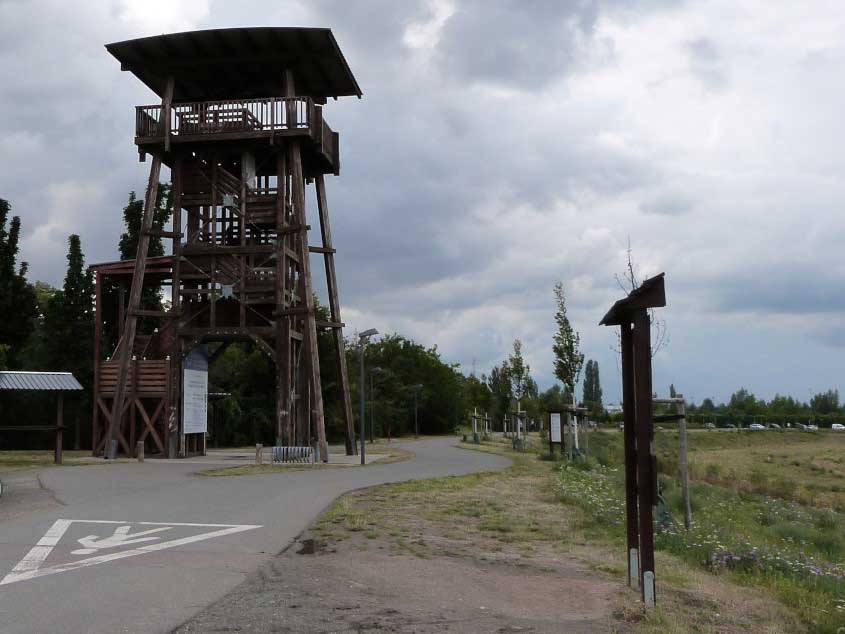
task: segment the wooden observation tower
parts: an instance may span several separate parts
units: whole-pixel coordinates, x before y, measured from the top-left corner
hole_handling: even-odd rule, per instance
[[[322,107],[329,98],[362,94],[329,28],[238,28],[177,33],[108,44],[106,50],[161,98],[161,104],[135,107],[135,140],[141,160],[152,158],[136,260],[95,265],[97,304],[93,436],[94,452],[110,454],[114,438],[126,454],[134,455],[137,442],[144,441],[150,452],[173,456],[204,452],[205,434],[191,434],[183,422],[183,363],[200,344],[214,343],[207,361],[212,362],[231,342],[251,342],[276,362],[276,444],[289,446],[316,445],[322,460],[328,460],[317,338],[320,329],[332,329],[345,418],[347,453],[354,452],[354,433],[324,174],[339,174],[339,137],[324,120]],[[119,343],[114,351],[101,351],[103,285],[105,279],[121,288]],[[173,216],[169,230],[153,229],[153,216],[162,162],[171,169]],[[316,320],[310,261],[311,253],[324,259],[331,320]],[[142,310],[143,286],[170,286],[172,299],[168,311]],[[305,188],[314,183],[321,240],[319,245],[310,245]],[[148,258],[149,238],[154,234],[172,241],[172,256]],[[139,332],[141,325],[152,322],[151,332]]]

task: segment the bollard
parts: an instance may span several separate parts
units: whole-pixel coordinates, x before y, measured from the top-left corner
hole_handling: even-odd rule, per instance
[[[144,442],[139,440],[136,444],[136,455],[138,463],[144,463],[145,453]]]
[[[256,444],[256,451],[255,464],[259,465],[263,464],[263,444]]]

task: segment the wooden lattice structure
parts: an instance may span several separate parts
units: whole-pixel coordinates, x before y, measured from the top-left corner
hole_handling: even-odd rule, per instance
[[[203,440],[186,436],[181,420],[182,360],[197,344],[217,342],[211,360],[232,342],[252,342],[276,362],[276,445],[299,446],[315,443],[324,461],[327,453],[317,337],[318,329],[333,330],[349,453],[354,451],[354,433],[324,175],[339,173],[339,137],[324,120],[322,108],[328,98],[362,94],[330,30],[303,28],[253,28],[209,30],[157,36],[107,45],[107,50],[161,98],[161,104],[135,107],[135,140],[141,160],[152,159],[136,260],[96,265],[98,345],[102,322],[101,291],[104,280],[124,280],[129,290],[121,323],[119,344],[106,362],[96,349],[94,452],[108,451],[114,437],[128,454],[134,450],[134,440],[149,440],[150,449],[169,456],[202,451]],[[153,211],[162,162],[171,169],[173,215],[170,230],[153,230]],[[316,320],[310,261],[311,253],[324,258],[330,313],[329,321]],[[141,299],[144,284],[171,286],[172,301],[168,311],[142,310]],[[322,243],[310,246],[305,186],[314,183]],[[150,235],[171,239],[172,256],[147,258]],[[160,324],[150,333],[138,333],[138,317]]]

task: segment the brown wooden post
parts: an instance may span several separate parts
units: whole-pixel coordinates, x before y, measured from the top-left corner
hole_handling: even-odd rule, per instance
[[[656,481],[655,458],[652,452],[652,439],[653,433],[650,328],[650,321],[647,309],[636,309],[633,315],[633,340],[635,388],[637,462],[639,505],[640,553],[641,569],[640,578],[643,600],[647,607],[653,607],[655,603],[654,531],[653,520],[656,501]]]
[[[285,433],[291,417],[291,365],[290,320],[288,316],[278,313],[287,307],[287,272],[288,264],[287,253],[288,233],[282,230],[286,228],[287,172],[285,148],[281,147],[276,158],[277,192],[275,209],[277,233],[275,255],[275,301],[277,312],[275,316],[276,390],[276,443],[278,447],[285,444]]]
[[[633,350],[633,337],[630,323],[624,323],[620,326],[621,334],[621,347],[623,394],[624,446],[626,505],[626,525],[628,572],[628,583],[635,588],[640,588],[640,571],[638,513],[636,430],[636,419]]]
[[[357,445],[354,441],[355,434],[345,350],[345,344],[342,331],[340,306],[329,215],[324,181],[324,177],[321,173],[315,179],[315,184],[323,247],[325,251],[325,269],[330,312],[338,373],[340,379],[341,395],[343,403],[343,409],[346,426],[346,455],[357,455]]]
[[[93,395],[92,402],[93,406],[92,423],[92,454],[95,453],[99,443],[99,407],[98,403],[100,396],[99,386],[100,382],[100,369],[102,361],[101,355],[102,333],[102,288],[103,278],[97,270],[94,277],[95,289],[95,309],[93,353],[94,358],[93,371]]]
[[[178,153],[174,159],[171,176],[173,193],[172,240],[172,282],[171,291],[172,311],[174,320],[170,353],[170,361],[167,368],[168,415],[165,416],[164,439],[168,457],[172,458],[177,455],[180,424],[180,374],[181,370],[179,324],[182,312],[181,287],[182,235],[182,196],[184,187],[183,174],[183,157]]]
[[[291,163],[292,195],[295,218],[301,227],[299,256],[300,260],[300,273],[304,282],[304,302],[306,310],[304,336],[306,366],[313,381],[312,385],[320,386],[320,366],[318,350],[313,290],[310,269],[307,229],[307,219],[305,211],[305,185],[301,159],[299,141],[294,139],[289,145],[289,159]],[[322,391],[316,388],[311,397],[317,435],[322,462],[328,462],[328,448],[325,435],[325,427]]]
[[[687,425],[685,415],[685,402],[682,398],[678,404],[679,409],[678,413],[682,416],[679,420],[679,466],[681,482],[683,505],[684,503],[684,520],[685,530],[689,531],[692,523],[692,519],[689,490],[689,478],[687,444]]]
[[[54,455],[54,464],[61,465],[63,460],[62,454],[63,446],[63,441],[64,419],[63,413],[64,405],[64,397],[63,393],[59,392],[57,398],[56,440]]]
[[[148,254],[150,234],[152,227],[157,196],[161,164],[161,155],[157,153],[153,155],[145,200],[141,231],[138,241],[138,249],[135,261],[129,303],[129,309],[120,346],[117,377],[110,421],[106,431],[105,452],[110,459],[114,459],[116,454],[112,446],[115,428],[120,426],[125,395],[126,381],[129,370],[129,361],[132,355],[137,325],[137,316],[134,312],[139,309]],[[168,107],[172,100],[174,86],[173,77],[168,78],[162,105]]]

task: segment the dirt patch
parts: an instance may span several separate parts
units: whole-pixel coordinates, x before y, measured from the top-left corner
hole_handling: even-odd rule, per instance
[[[346,495],[335,502],[298,541],[227,596],[179,628],[177,632],[402,632],[531,633],[588,632],[780,632],[801,631],[793,615],[769,596],[693,568],[664,553],[658,553],[659,608],[645,612],[636,592],[625,586],[626,564],[623,547],[595,540],[584,532],[582,510],[562,504],[555,495],[555,465],[507,452],[517,463],[505,471],[386,485]]]
[[[612,606],[619,589],[612,583],[596,580],[592,574],[575,566],[541,572],[501,563],[486,563],[460,558],[439,557],[421,558],[414,555],[393,552],[387,540],[375,540],[367,550],[357,549],[351,541],[334,547],[316,547],[313,538],[306,538],[281,555],[238,589],[176,631],[181,632],[411,632],[422,633],[449,632],[483,633],[526,632],[544,633],[609,631],[612,623]]]

